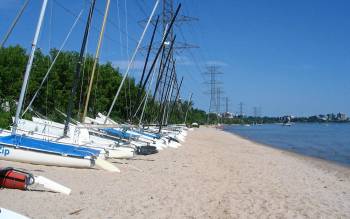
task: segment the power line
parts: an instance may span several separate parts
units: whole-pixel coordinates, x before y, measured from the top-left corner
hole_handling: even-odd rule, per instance
[[[62,4],[57,0],[54,0],[55,4],[74,17],[77,17],[77,13],[74,12]],[[123,47],[125,48],[127,47],[123,44],[114,39],[109,35],[105,33],[104,35],[106,39],[110,40],[110,41],[114,42]],[[108,18],[107,21],[107,23],[111,24],[113,26],[117,29],[126,34],[124,30],[123,30],[116,24]],[[91,25],[94,30],[99,32],[99,27],[98,29],[95,25]],[[103,15],[103,12],[96,8],[97,9],[95,9],[98,14]],[[131,41],[137,42],[135,39],[129,36],[128,36]],[[86,23],[86,20],[84,19],[80,19],[81,24],[82,23]]]

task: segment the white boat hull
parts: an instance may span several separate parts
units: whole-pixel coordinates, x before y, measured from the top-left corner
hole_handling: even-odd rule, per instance
[[[65,167],[82,168],[92,168],[95,164],[94,159],[81,158],[71,157],[41,152],[18,148],[2,145],[0,145],[0,160],[4,160],[27,163],[42,165],[57,166]]]
[[[129,159],[134,157],[135,155],[135,149],[133,148],[121,147],[117,148],[119,147],[116,148],[112,150],[109,150],[107,154],[108,158],[125,159]]]
[[[81,146],[88,147],[100,150],[102,155],[108,158],[130,158],[134,157],[135,153],[135,149],[130,147],[116,146],[115,142],[111,140],[105,139],[95,136],[91,136],[88,138],[94,139],[95,142],[89,141],[91,142],[77,141],[73,142],[72,138],[62,138],[58,136],[43,134],[35,132],[35,130],[47,130],[45,131],[56,129],[56,131],[49,134],[53,134],[61,132],[63,133],[63,128],[61,131],[61,127],[57,127],[61,124],[49,121],[36,118],[36,122],[22,119],[20,121],[21,128],[29,131],[25,131],[18,129],[18,133],[25,134],[39,139],[43,139],[51,141],[65,143],[70,144],[74,143]],[[42,123],[46,122],[46,124]]]
[[[0,219],[30,219],[27,217],[17,213],[4,208],[0,208]]]

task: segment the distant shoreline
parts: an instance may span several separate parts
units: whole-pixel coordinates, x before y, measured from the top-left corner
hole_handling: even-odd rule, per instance
[[[350,124],[350,120],[348,121],[316,121],[318,122],[312,121],[291,121],[291,123],[296,124]],[[246,123],[242,122],[244,123],[222,123],[225,125],[242,125],[251,124],[249,125],[255,124],[259,125],[274,124],[279,124],[281,125],[285,123],[281,122],[274,122],[256,123]]]
[[[281,151],[295,157],[302,159],[302,160],[311,162],[313,164],[317,164],[318,166],[321,164],[328,164],[327,167],[328,168],[332,170],[339,170],[341,171],[350,169],[350,164],[341,163],[317,157],[309,156],[290,150],[282,148],[280,148],[276,146],[256,141],[244,136],[223,129],[223,131],[235,136],[235,137],[240,138],[263,147],[266,147]],[[346,176],[350,177],[350,174]]]

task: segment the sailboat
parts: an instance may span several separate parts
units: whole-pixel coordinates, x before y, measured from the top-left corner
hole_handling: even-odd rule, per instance
[[[90,135],[89,130],[83,126],[81,127],[71,124],[69,129],[70,131],[67,136],[63,136],[64,129],[64,125],[59,123],[54,122],[49,120],[42,119],[37,117],[32,117],[33,121],[22,119],[20,119],[17,128],[17,132],[22,134],[28,136],[39,139],[66,144],[72,144],[85,147],[94,149],[99,150],[101,154],[104,154],[105,158],[130,158],[134,156],[134,152],[133,148],[123,147],[123,142],[115,142],[119,139],[114,140],[102,138],[98,136]]]
[[[42,140],[18,134],[17,129],[20,118],[20,116],[31,70],[37,43],[47,5],[47,0],[43,0],[43,1],[33,41],[30,55],[27,64],[16,112],[15,120],[10,134],[0,137],[0,159],[5,160],[30,163],[35,164],[49,165],[70,167],[87,168],[91,168],[96,164],[101,167],[114,172],[118,172],[119,169],[108,163],[102,160],[101,151],[90,148],[77,146],[70,144],[64,144]]]
[[[73,124],[71,122],[71,117],[73,97],[76,91],[76,82],[72,88],[72,92],[68,107],[65,125],[45,119],[34,117],[32,121],[21,119],[18,124],[19,124],[22,133],[28,135],[38,138],[42,138],[63,143],[72,143],[98,149],[102,152],[104,151],[107,158],[130,158],[134,156],[135,148],[127,143],[124,139],[137,138],[136,135],[130,135],[111,128],[101,128],[103,129],[92,128],[86,124],[91,119],[86,116],[86,111],[84,111],[83,120],[86,123]],[[89,24],[95,1],[92,1],[90,9],[89,17],[85,32],[81,49],[80,58],[76,68],[75,83],[79,77],[83,54],[85,47],[87,35],[89,28]],[[105,24],[108,12],[109,4],[109,0],[107,2],[104,19],[99,39],[94,65],[95,66],[97,62]],[[157,1],[155,6],[149,19],[149,22],[151,20],[159,1]],[[135,141],[134,143],[139,145],[145,145],[144,142]],[[88,94],[85,109],[87,109],[87,106],[90,92]],[[148,25],[147,25],[141,37],[141,42]],[[90,85],[93,81],[91,77]],[[93,68],[93,74],[95,68]],[[89,91],[91,87],[89,85]]]
[[[89,123],[94,123],[102,126],[105,125],[115,125],[115,127],[111,127],[103,129],[106,133],[123,138],[133,138],[137,137],[139,141],[134,141],[135,144],[141,140],[146,142],[152,141],[155,146],[159,149],[170,146],[171,147],[177,147],[181,144],[170,140],[176,140],[175,138],[170,136],[173,132],[167,132],[167,135],[163,135],[163,134],[156,131],[152,133],[153,129],[148,129],[152,132],[146,132],[137,127],[128,126],[126,129],[123,125],[119,125],[110,119],[109,117],[115,105],[117,99],[123,86],[132,64],[141,41],[140,40],[129,63],[126,71],[124,75],[110,107],[106,116],[99,114],[99,117],[96,117],[96,119],[88,119]],[[144,89],[149,78],[154,69],[157,59],[170,32],[172,26],[180,9],[181,5],[180,3],[169,25],[166,29],[160,47],[159,47],[154,60],[143,84],[140,90],[144,90]],[[147,27],[150,21],[149,20],[146,26]],[[146,63],[147,63],[148,56],[147,54]],[[159,0],[155,3],[158,4]],[[142,79],[140,83],[142,83]]]

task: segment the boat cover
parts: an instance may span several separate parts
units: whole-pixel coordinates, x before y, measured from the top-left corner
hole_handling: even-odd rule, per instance
[[[133,137],[136,137],[136,135],[133,135],[119,130],[112,128],[104,128],[103,130],[108,134],[122,138],[127,139],[129,139]]]
[[[17,147],[18,148],[22,148],[30,150],[34,150],[44,152],[58,154],[68,156],[76,157],[80,157],[82,158],[90,156],[98,156],[101,151],[90,148],[70,145],[53,142],[37,139],[31,138],[27,136],[21,135],[7,135],[9,136],[0,137],[0,144]]]
[[[139,131],[135,131],[138,133],[142,135],[154,138],[159,139],[162,137],[159,133],[150,133]]]

